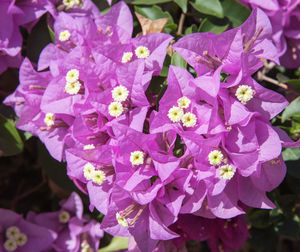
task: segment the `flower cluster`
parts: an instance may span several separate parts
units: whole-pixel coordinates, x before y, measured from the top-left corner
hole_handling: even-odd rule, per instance
[[[90,209],[96,208],[105,215],[100,227],[110,234],[121,236],[133,236],[140,251],[153,251],[160,241],[179,239],[185,236],[175,224],[182,218],[198,218],[205,223],[216,222],[224,226],[228,222],[214,218],[229,219],[245,213],[245,206],[273,209],[274,205],[265,194],[279,185],[285,176],[286,168],[281,155],[282,147],[300,145],[292,142],[283,131],[271,125],[269,121],[284,109],[287,104],[285,97],[260,85],[250,76],[263,65],[262,58],[278,62],[276,48],[272,42],[271,25],[266,15],[259,9],[255,9],[243,25],[219,35],[208,33],[195,33],[184,37],[174,44],[173,48],[195,69],[197,76],[182,68],[170,66],[167,81],[167,88],[161,99],[147,91],[153,76],[160,74],[171,36],[163,33],[151,34],[132,38],[132,16],[127,6],[122,1],[115,5],[104,15],[74,15],[73,8],[77,11],[86,3],[69,5],[68,12],[59,12],[55,18],[54,27],[56,41],[41,52],[36,72],[28,59],[24,60],[20,69],[20,84],[15,93],[8,97],[5,103],[14,107],[19,119],[17,126],[39,137],[44,142],[53,158],[67,162],[67,173],[81,191],[90,195]],[[70,214],[67,209],[55,214],[59,226],[70,219]],[[219,235],[225,244],[223,232],[228,235],[225,229],[210,230],[215,240]],[[234,223],[231,236],[246,228]],[[248,236],[244,231],[241,240]],[[55,246],[62,248],[58,240]],[[76,241],[70,245],[76,247]]]
[[[25,28],[29,33],[33,26],[41,16],[48,12],[52,16],[56,18],[59,12],[63,10],[73,15],[79,14],[81,12],[91,15],[94,13],[98,13],[97,7],[89,0],[84,0],[83,2],[79,0],[16,0],[12,1],[8,0],[1,0],[0,5],[1,15],[4,21],[0,25],[0,74],[4,72],[9,67],[19,67],[22,61],[21,51],[22,47],[22,36],[20,31],[20,27]]]
[[[80,251],[84,252],[97,251],[100,241],[103,236],[103,232],[100,228],[100,224],[83,216],[83,207],[82,202],[78,194],[72,193],[70,197],[65,201],[61,203],[61,210],[55,212],[36,214],[32,212],[29,212],[25,221],[20,215],[5,209],[0,209],[1,216],[0,225],[0,231],[1,251],[9,251],[24,252],[35,251],[39,252],[44,251],[66,251],[73,252]]]
[[[277,48],[277,52],[280,57],[280,61],[281,65],[290,68],[296,68],[300,67],[300,43],[299,32],[298,28],[300,24],[300,15],[299,11],[300,5],[300,0],[292,0],[282,1],[278,0],[266,1],[244,0],[239,0],[243,3],[249,5],[253,8],[259,7],[267,14],[270,20],[273,30],[272,35],[272,39],[275,44]]]

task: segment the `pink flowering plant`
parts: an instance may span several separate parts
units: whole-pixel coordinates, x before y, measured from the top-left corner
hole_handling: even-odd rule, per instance
[[[156,0],[113,1],[85,0],[3,0],[0,4],[2,15],[0,30],[0,78],[1,82],[0,149],[1,162],[0,171],[2,198],[0,208],[0,251],[38,251],[103,252],[108,251],[155,252],[188,251],[275,251],[276,247],[299,249],[300,219],[299,213],[300,107],[300,0],[269,0],[270,4],[252,0]]]

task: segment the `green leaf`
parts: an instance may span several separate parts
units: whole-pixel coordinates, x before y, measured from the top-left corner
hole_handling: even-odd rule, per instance
[[[0,114],[0,156],[8,156],[15,155],[23,151],[23,143],[21,138],[12,120],[6,118]]]
[[[50,39],[52,43],[55,43],[55,34],[51,27],[48,25],[47,26],[49,31]]]
[[[224,14],[231,22],[234,28],[235,27],[239,26],[243,23],[244,23],[249,16],[251,12],[251,11],[242,4],[239,2],[235,0],[224,0],[223,2],[222,0],[222,5]]]
[[[206,18],[206,19],[203,20],[199,28],[199,32],[212,32],[216,34],[219,34],[223,32],[228,28],[229,24],[223,25],[224,26],[217,25],[212,22]]]
[[[112,252],[128,248],[128,237],[122,237],[117,236],[113,237],[110,244],[109,245],[98,250],[98,252]]]
[[[300,117],[300,97],[299,97],[294,100],[287,106],[282,114],[282,122],[285,122],[285,120],[291,117],[298,116],[296,117]]]
[[[285,149],[282,153],[283,159],[286,161],[292,161],[300,159],[300,148],[289,148]]]
[[[193,24],[187,28],[184,33],[186,35],[197,32],[198,28],[197,25]]]
[[[282,222],[278,223],[275,227],[275,232],[276,230],[279,234],[295,239],[299,238],[298,237],[300,232],[299,225],[299,219],[296,215],[294,218],[290,216],[285,216],[285,217]]]
[[[284,82],[287,83],[291,85],[300,93],[300,79],[291,79]]]
[[[170,2],[173,0],[136,0],[132,2],[132,4],[139,5],[149,5],[158,4]]]
[[[249,241],[251,245],[251,248],[256,252],[260,252],[273,251],[276,247],[278,240],[278,236],[275,231],[273,227],[269,227],[265,229],[261,229],[251,228],[250,232],[251,236],[251,238]]]
[[[140,14],[149,19],[154,20],[162,18],[170,18],[170,19],[167,24],[171,23],[175,23],[173,21],[173,19],[169,12],[164,12],[159,6],[155,5],[151,6],[135,6],[135,11]]]
[[[69,191],[73,191],[77,189],[76,188],[67,175],[66,164],[64,163],[58,162],[57,160],[53,159],[44,145],[40,142],[39,143],[38,154],[39,161],[42,167],[46,172],[47,176],[57,185]]]
[[[175,52],[172,57],[171,60],[171,65],[177,66],[182,68],[186,68],[187,66],[187,62],[183,59],[181,55],[180,55],[176,52]]]
[[[268,210],[264,210],[258,209],[260,210],[254,210],[250,213],[249,218],[249,220],[251,224],[253,227],[261,229],[269,227],[272,223],[270,221],[269,211]]]
[[[188,12],[187,11],[187,0],[174,0],[175,3],[181,8],[184,13]]]
[[[224,16],[222,5],[221,5],[219,0],[195,0],[195,3],[191,2],[191,4],[198,12],[209,15],[215,16],[219,18],[223,18]]]
[[[162,70],[160,74],[161,77],[166,77],[168,76],[169,66],[171,62],[171,57],[167,54],[165,59],[164,62]]]

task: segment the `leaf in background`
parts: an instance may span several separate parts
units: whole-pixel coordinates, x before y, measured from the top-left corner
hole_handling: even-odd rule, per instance
[[[45,171],[48,177],[59,187],[67,191],[72,191],[76,190],[76,188],[70,179],[67,175],[66,163],[61,163],[56,160],[52,158],[45,146],[40,142],[39,141],[38,155],[39,161],[42,167]]]
[[[0,115],[0,156],[10,156],[15,155],[22,152],[23,148],[23,142],[14,124],[11,120],[4,117],[4,116]]]
[[[48,45],[51,41],[51,39],[49,33],[48,25],[46,19],[46,15],[44,15],[38,22],[34,27],[29,35],[27,44],[27,48],[26,55],[31,61],[36,62],[38,61],[41,52],[47,44]]]
[[[175,52],[172,57],[171,60],[171,65],[177,66],[182,68],[186,68],[187,66],[187,62],[176,52]]]
[[[291,79],[284,82],[287,83],[293,86],[297,91],[298,92],[300,93],[300,79]]]
[[[300,118],[300,97],[298,97],[289,104],[285,109],[282,114],[282,122],[285,122],[285,120],[291,117],[293,117]]]
[[[285,149],[282,153],[283,158],[285,161],[287,168],[287,170],[288,174],[295,178],[300,179],[300,169],[299,165],[300,157],[300,148],[287,148],[289,149]]]
[[[141,15],[152,20],[156,20],[162,18],[169,18],[168,24],[170,23],[174,23],[173,20],[172,16],[168,12],[164,12],[159,6],[155,5],[151,6],[135,6],[135,11]]]
[[[254,209],[249,215],[249,220],[252,226],[256,228],[263,229],[268,227],[272,224],[270,221],[269,210],[258,209]]]
[[[300,232],[299,227],[299,218],[295,215],[294,217],[290,216],[285,216],[285,217],[282,222],[279,222],[275,227],[275,231],[282,235],[295,239],[297,239],[299,235]]]
[[[171,62],[171,57],[167,54],[165,59],[164,62],[162,70],[160,74],[161,77],[166,77],[168,76],[169,66]]]
[[[213,23],[209,20],[207,18],[203,20],[199,28],[199,32],[212,32],[216,34],[219,34],[223,32],[228,28],[229,24],[228,24],[221,26],[217,25]]]
[[[219,18],[223,18],[224,16],[222,5],[221,5],[219,0],[195,0],[195,3],[191,2],[191,4],[198,12],[203,13],[209,15],[215,16]]]
[[[235,27],[239,26],[246,21],[246,20],[249,16],[251,12],[248,8],[247,8],[241,3],[235,0],[224,0],[223,2],[222,0],[222,5],[224,14],[232,23],[233,27]]]
[[[300,148],[289,148],[285,149],[282,153],[283,159],[286,161],[292,161],[300,159]],[[299,170],[300,172],[300,169]]]
[[[151,33],[161,33],[164,29],[165,24],[168,22],[169,18],[161,18],[156,20],[152,20],[145,17],[136,12],[135,13],[139,21],[142,28],[142,35],[145,35]]]
[[[55,43],[55,34],[51,27],[48,25],[47,25],[49,32],[50,38],[52,43]]]
[[[181,8],[184,13],[188,12],[187,11],[187,0],[174,0],[175,3]]]
[[[158,4],[170,2],[173,0],[136,0],[132,2],[132,4],[139,5],[149,5]]]
[[[127,249],[128,247],[128,237],[122,237],[116,236],[114,237],[113,237],[110,244],[109,245],[98,250],[98,252],[111,252],[118,251],[123,249]]]
[[[251,228],[250,230],[251,238],[249,241],[251,245],[251,249],[254,249],[254,251],[259,252],[273,251],[276,248],[278,240],[278,236],[275,231],[273,227],[269,227],[265,229],[261,229]]]
[[[198,28],[196,24],[193,24],[187,28],[186,29],[184,33],[186,35],[196,32],[197,32]]]

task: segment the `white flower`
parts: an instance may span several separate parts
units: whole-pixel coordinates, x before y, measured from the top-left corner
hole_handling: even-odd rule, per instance
[[[217,150],[214,150],[210,152],[208,156],[209,162],[212,165],[217,165],[221,164],[221,163],[223,160],[223,156],[222,152]]]
[[[243,104],[245,104],[250,101],[253,97],[254,93],[254,91],[250,86],[246,85],[240,85],[236,91],[235,95],[239,101]]]
[[[15,226],[12,226],[6,229],[6,237],[9,239],[16,239],[18,236],[20,232],[19,228]]]
[[[149,57],[150,53],[149,49],[146,47],[144,46],[140,46],[135,49],[135,53],[138,58],[145,58]]]
[[[5,241],[3,245],[6,251],[15,251],[17,249],[17,245],[16,241],[12,239],[9,239]]]
[[[132,164],[133,165],[140,165],[144,163],[144,153],[141,151],[133,151],[132,153],[131,151],[130,157],[130,161]]]
[[[95,168],[91,163],[86,163],[84,166],[84,177],[88,180],[92,180],[93,176],[94,176]]]
[[[27,240],[27,236],[23,233],[20,233],[16,239],[16,242],[18,246],[22,246],[26,244],[28,239]]]
[[[182,97],[177,100],[177,102],[179,107],[182,108],[188,108],[191,102],[191,100],[185,96]]]
[[[129,94],[129,92],[127,88],[124,86],[120,85],[116,87],[112,90],[112,97],[114,100],[115,101],[122,102],[126,100]]]
[[[74,0],[63,0],[63,4],[68,8],[71,8],[75,6],[76,5],[76,1]]]
[[[173,107],[169,109],[168,114],[169,119],[173,122],[180,122],[181,119],[184,113],[182,109],[180,107],[174,106]]]
[[[62,223],[67,223],[70,219],[70,214],[66,211],[62,211],[59,215],[59,221]]]
[[[54,125],[55,123],[55,115],[52,113],[46,113],[45,118],[44,116],[44,121],[47,126],[49,127]]]
[[[123,217],[117,212],[116,214],[116,218],[119,224],[124,227],[128,227],[128,223],[127,219]]]
[[[81,83],[78,81],[72,83],[68,82],[66,83],[65,88],[65,92],[71,95],[75,95],[79,93],[81,87]]]
[[[227,164],[222,166],[219,169],[219,176],[225,180],[229,180],[234,176],[235,172],[235,170],[231,165]]]
[[[196,125],[197,119],[196,115],[190,112],[188,112],[184,114],[181,119],[183,124],[183,126],[188,127],[194,127]]]
[[[109,114],[114,117],[116,117],[120,116],[123,112],[124,110],[122,104],[119,102],[116,101],[111,103],[110,104],[108,108]]]
[[[63,30],[65,31],[60,32],[59,36],[59,40],[62,42],[69,40],[69,39],[71,35],[69,31],[67,30]]]
[[[122,61],[120,62],[124,63],[128,63],[127,62],[131,61],[132,57],[133,57],[133,53],[131,52],[124,52],[122,57]]]
[[[68,71],[66,75],[66,81],[70,83],[72,83],[78,81],[79,77],[79,70],[76,69],[72,69]]]
[[[94,144],[88,144],[83,146],[83,150],[90,150],[95,149],[95,148]]]
[[[100,170],[95,170],[93,173],[92,181],[97,184],[100,185],[106,180],[106,176],[104,172]]]

